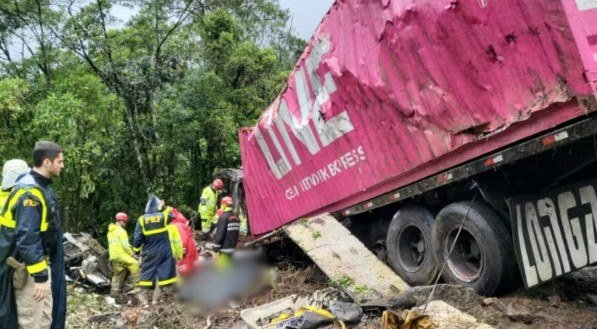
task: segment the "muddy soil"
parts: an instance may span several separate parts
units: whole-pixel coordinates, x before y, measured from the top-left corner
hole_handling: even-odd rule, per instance
[[[238,308],[222,310],[210,316],[200,315],[197,310],[189,309],[175,302],[172,294],[166,294],[158,305],[142,308],[134,294],[120,301],[122,307],[113,306],[105,295],[90,294],[81,288],[69,287],[68,320],[68,328],[138,328],[142,329],[195,328],[247,328],[240,316],[240,310],[253,307],[294,294],[308,296],[320,289],[327,287],[330,283],[326,276],[292,245],[282,243],[267,254],[276,271],[274,285],[256,297],[239,302]],[[432,299],[443,300],[454,307],[475,317],[480,321],[497,328],[564,328],[597,329],[597,267],[591,267],[562,277],[554,281],[536,288],[525,290],[521,288],[497,298],[487,298],[477,295],[472,289],[444,284],[437,286]],[[412,288],[411,293],[418,305],[423,305],[427,299],[432,288],[431,286]],[[352,328],[381,328],[381,318],[364,316],[360,323],[347,327]],[[334,328],[333,324],[325,328]]]

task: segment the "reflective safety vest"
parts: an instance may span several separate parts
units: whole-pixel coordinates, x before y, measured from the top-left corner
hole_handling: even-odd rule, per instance
[[[168,207],[163,211],[158,213],[148,214],[144,215],[139,218],[139,223],[142,229],[143,235],[147,236],[162,233],[167,231],[167,220],[169,215],[172,209]]]
[[[5,205],[10,193],[9,191],[0,190],[0,213],[4,212],[3,211],[4,205]]]
[[[198,211],[201,217],[202,222],[217,222],[217,216],[216,214],[218,197],[219,195],[219,191],[212,190],[211,186],[208,186],[203,189],[201,196],[200,203],[198,209]]]
[[[180,234],[177,227],[172,224],[168,224],[167,227],[171,250],[173,255],[177,261],[178,261],[182,260],[184,251],[181,239]]]
[[[48,229],[48,208],[44,193],[37,187],[32,186],[30,187],[26,187],[13,189],[6,197],[6,193],[4,193],[0,196],[2,204],[0,210],[0,226],[15,229],[17,224],[14,215],[14,208],[24,195],[28,193],[35,197],[41,204],[42,211],[41,216],[40,231],[45,233]],[[29,274],[33,275],[47,269],[47,263],[45,259],[43,259],[35,264],[27,265],[26,268]],[[24,198],[23,202],[28,206],[35,206],[37,202],[28,198]]]
[[[48,210],[44,194],[38,187],[28,187],[26,188],[20,188],[12,191],[5,200],[0,213],[0,225],[14,229],[16,226],[16,222],[14,218],[14,208],[21,197],[27,193],[33,194],[41,203],[42,209],[40,228],[40,232],[46,232],[48,228]],[[23,202],[29,202],[32,200],[26,200]],[[1,203],[3,199],[0,199]]]

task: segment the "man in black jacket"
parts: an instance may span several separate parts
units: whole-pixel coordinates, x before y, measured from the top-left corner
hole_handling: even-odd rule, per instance
[[[221,199],[222,214],[219,217],[215,235],[211,246],[215,249],[219,250],[221,254],[230,255],[234,253],[239,236],[240,223],[237,217],[232,212],[232,207],[233,201],[232,197],[228,196]]]
[[[33,171],[21,178],[11,193],[2,212],[3,225],[14,228],[14,239],[6,246],[10,251],[10,255],[26,266],[29,277],[24,287],[14,290],[18,318],[19,328],[44,328],[61,329],[65,328],[66,306],[66,285],[63,256],[62,241],[62,232],[56,197],[50,187],[53,178],[58,176],[64,167],[63,149],[53,142],[40,142],[35,145],[33,153]]]

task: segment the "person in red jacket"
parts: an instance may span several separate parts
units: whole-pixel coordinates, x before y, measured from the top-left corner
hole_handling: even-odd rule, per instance
[[[195,262],[197,261],[198,257],[197,249],[193,237],[193,231],[184,215],[177,210],[178,209],[173,208],[172,211],[173,218],[171,224],[175,225],[179,231],[183,246],[184,254],[182,260],[177,263],[177,267],[180,274],[184,275],[190,272],[194,267]]]

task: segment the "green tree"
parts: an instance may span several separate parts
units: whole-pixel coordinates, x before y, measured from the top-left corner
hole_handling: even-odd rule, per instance
[[[105,225],[115,212],[123,210],[133,217],[140,215],[149,193],[155,193],[187,211],[195,209],[201,188],[209,182],[215,169],[240,166],[240,157],[237,131],[239,127],[254,124],[260,114],[283,88],[286,77],[305,43],[286,29],[288,14],[273,0],[17,0],[0,3],[0,160],[18,157],[28,160],[35,141],[42,139],[54,140],[65,148],[66,169],[56,185],[67,230],[85,230],[104,235]],[[120,22],[110,14],[115,5],[130,6],[136,13],[125,22]]]

